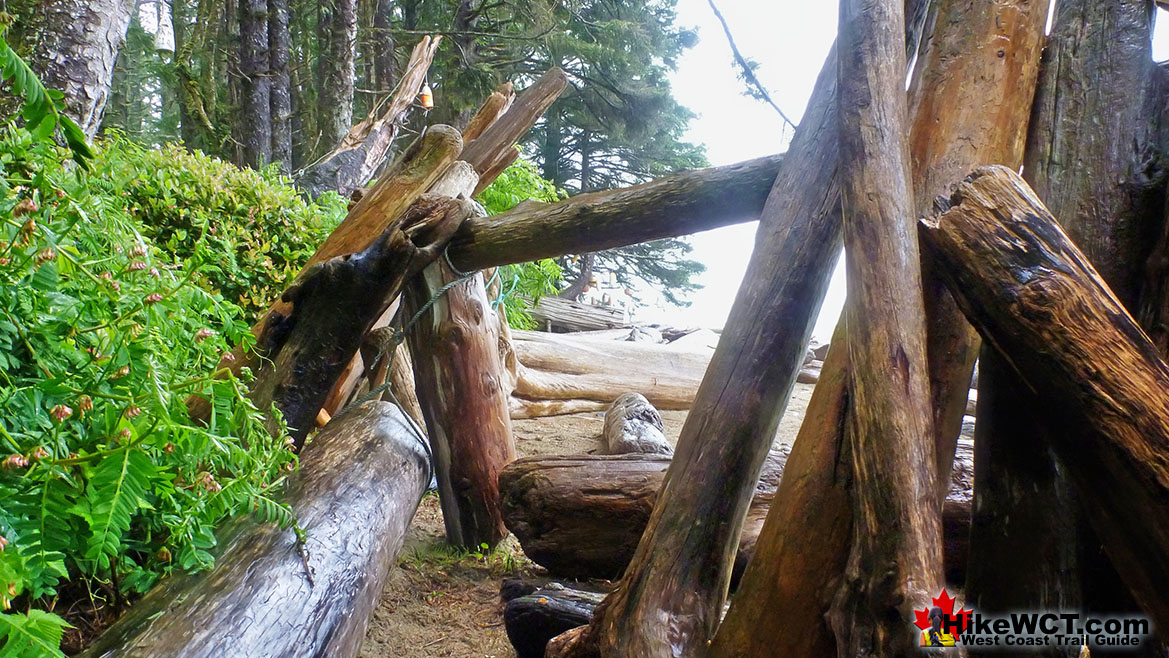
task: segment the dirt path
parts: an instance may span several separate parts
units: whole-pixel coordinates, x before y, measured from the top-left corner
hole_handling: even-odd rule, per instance
[[[515,654],[506,636],[498,592],[502,578],[519,573],[532,575],[546,573],[524,557],[514,537],[510,537],[493,553],[486,555],[452,550],[443,543],[443,525],[437,497],[432,493],[425,497],[409,531],[399,565],[389,578],[360,654],[361,658],[514,658]],[[602,412],[512,421],[519,456],[547,454],[581,454],[594,449],[603,424]],[[790,444],[794,439],[812,391],[812,385],[797,384],[787,411],[777,433],[777,443]],[[668,440],[676,442],[687,412],[669,411],[662,413]]]

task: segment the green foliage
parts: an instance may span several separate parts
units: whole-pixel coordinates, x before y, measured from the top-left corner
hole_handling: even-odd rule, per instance
[[[261,172],[240,168],[198,152],[190,153],[176,143],[149,150],[116,135],[105,140],[94,163],[95,174],[105,179],[101,186],[122,198],[128,212],[142,224],[144,235],[180,259],[191,258],[199,248],[214,256],[201,267],[199,282],[243,308],[251,319],[268,308],[346,213],[345,203],[337,194],[326,194],[314,202],[307,202],[272,167]]]
[[[0,656],[55,655],[63,622],[49,612],[59,595],[100,599],[141,593],[172,569],[197,570],[211,566],[215,525],[228,516],[255,511],[262,519],[291,523],[290,509],[273,501],[296,457],[285,448],[286,432],[269,433],[264,416],[246,397],[247,370],[239,377],[214,377],[216,364],[229,345],[252,340],[249,324],[238,306],[196,284],[234,272],[226,263],[238,257],[237,244],[212,238],[211,226],[239,233],[246,227],[229,224],[253,208],[276,202],[271,184],[243,198],[243,183],[206,158],[128,148],[117,142],[100,149],[92,174],[62,167],[63,150],[12,127],[0,135],[0,608],[21,610],[0,615]],[[183,249],[178,260],[146,240],[140,219],[163,216],[191,218],[192,237],[150,229]],[[190,393],[205,397],[213,410],[206,426],[191,422],[184,403]],[[226,219],[188,209],[206,198],[218,201]]]
[[[64,96],[60,91],[46,89],[24,60],[12,49],[3,36],[12,17],[0,12],[0,78],[9,83],[13,94],[24,99],[24,105],[21,114],[33,139],[37,141],[49,140],[59,130],[69,148],[73,158],[81,167],[86,168],[94,155],[81,128],[70,118],[62,114],[64,110]]]
[[[563,280],[561,267],[552,259],[544,259],[539,261],[505,266],[497,269],[495,275],[500,281],[500,292],[493,304],[497,308],[502,304],[509,326],[520,329],[534,329],[537,325],[528,312],[530,305],[539,301],[540,297],[557,293]],[[503,172],[492,184],[482,191],[477,199],[491,215],[507,211],[525,201],[555,202],[564,198],[565,193],[540,176],[534,164],[521,158]]]

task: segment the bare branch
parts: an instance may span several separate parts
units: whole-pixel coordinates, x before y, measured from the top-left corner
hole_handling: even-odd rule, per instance
[[[725,19],[715,4],[714,0],[707,0],[710,7],[721,24],[736,61],[742,70],[745,81],[754,87],[762,99],[772,106],[784,121],[794,129],[796,125],[772,99],[766,89],[758,79],[746,59],[739,50],[728,25]]]

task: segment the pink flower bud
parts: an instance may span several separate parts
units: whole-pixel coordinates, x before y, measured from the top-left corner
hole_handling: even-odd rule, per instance
[[[71,408],[62,404],[57,404],[50,411],[50,415],[59,423],[63,422],[71,416],[73,412]]]
[[[93,410],[93,401],[88,395],[84,395],[79,398],[77,403],[80,411],[83,415],[87,412]]]
[[[55,249],[51,247],[48,247],[38,252],[35,258],[35,264],[39,266],[45,263],[55,260],[57,256]]]
[[[129,271],[138,271],[146,269],[148,265],[143,261],[137,261],[132,261],[128,267]]]
[[[135,405],[129,405],[123,413],[124,417],[128,419],[134,419],[142,413],[142,409]],[[124,432],[128,432],[130,430],[123,430]]]
[[[27,467],[28,465],[28,460],[23,455],[17,454],[12,454],[4,459],[0,464],[4,469],[13,469]]]
[[[206,339],[211,337],[215,335],[214,331],[208,328],[201,328],[195,333],[194,338],[195,342],[200,343]]]
[[[148,305],[154,304],[162,300],[163,296],[159,293],[155,292],[156,293],[151,293],[144,298],[144,303]]]

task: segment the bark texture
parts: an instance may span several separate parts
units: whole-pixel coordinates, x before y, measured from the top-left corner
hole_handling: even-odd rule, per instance
[[[90,138],[99,129],[109,95],[117,55],[125,39],[134,5],[134,0],[50,0],[39,9],[44,12],[43,32],[34,57],[29,62],[47,88],[58,90],[64,93],[67,112]]]
[[[243,516],[220,533],[220,553],[212,570],[196,575],[173,575],[162,582],[111,627],[83,655],[87,658],[206,658],[232,656],[255,658],[354,658],[359,652],[370,617],[376,608],[385,579],[394,566],[406,532],[430,477],[426,452],[396,407],[385,402],[370,402],[337,418],[304,450],[300,470],[291,478],[285,498],[307,532],[306,557],[301,555],[293,532]]]
[[[675,237],[726,225],[757,220],[782,162],[782,156],[770,156],[732,165],[680,173],[628,188],[579,194],[565,201],[552,204],[528,201],[505,213],[476,219],[460,230],[450,249],[451,261],[462,269],[481,268],[558,256],[568,253],[586,253],[668,237]]]
[[[849,363],[841,325],[830,349],[788,466],[789,477],[781,487],[759,541],[760,559],[753,561],[714,643],[714,655],[832,655],[836,642],[823,618],[828,604],[822,596],[843,572],[851,533],[851,484],[844,469],[843,432],[853,400],[847,384]],[[910,148],[916,206],[926,208],[978,163],[1004,162],[1016,167],[1021,162],[1023,137],[1033,93],[1047,4],[1020,0],[997,2],[945,0],[937,6],[931,34],[923,40],[909,94]],[[928,254],[923,254],[923,292],[929,329],[927,344],[940,472],[948,472],[967,395],[977,342],[969,344],[964,320],[950,323],[948,314],[931,312],[931,300],[941,299],[928,266]]]
[[[349,132],[352,122],[356,72],[355,68],[357,17],[357,0],[322,0],[319,31],[325,49],[319,60],[319,117],[322,143],[326,145],[340,145]]]
[[[918,642],[908,628],[914,609],[926,605],[942,583],[941,527],[925,348],[924,312],[906,139],[904,16],[901,0],[842,0],[838,36],[842,50],[839,72],[840,178],[848,288],[845,312],[853,409],[845,429],[845,447],[853,472],[853,539],[848,564],[829,616],[840,656],[910,655]]]
[[[268,24],[268,0],[239,0],[239,18],[240,34],[238,50],[240,83],[242,96],[238,122],[239,132],[237,139],[242,145],[243,160],[241,164],[257,169],[264,167],[271,161],[272,124],[270,108],[272,82],[270,68]]]
[[[270,162],[279,163],[281,173],[288,175],[292,170],[292,101],[289,69],[291,46],[289,27],[290,18],[288,0],[268,0],[268,12],[269,68],[271,76],[270,101],[271,135],[271,149]]]
[[[250,397],[260,410],[274,403],[282,412],[297,447],[301,445],[335,383],[358,350],[363,336],[409,281],[440,255],[452,233],[474,211],[470,202],[437,195],[424,195],[387,228],[380,239],[363,251],[321,263],[305,271],[282,296],[282,301],[292,307],[291,312],[270,325],[258,344],[267,357],[250,389]]]
[[[1041,396],[1048,419],[1058,431],[1053,433],[1052,446],[1068,468],[1088,516],[1124,581],[1157,629],[1169,625],[1169,602],[1162,594],[1169,581],[1169,499],[1169,367],[1097,273],[1022,179],[1004,167],[988,167],[977,170],[951,197],[952,208],[922,223],[921,239],[937,255],[948,284],[968,318],[1020,376],[1022,382]]]

